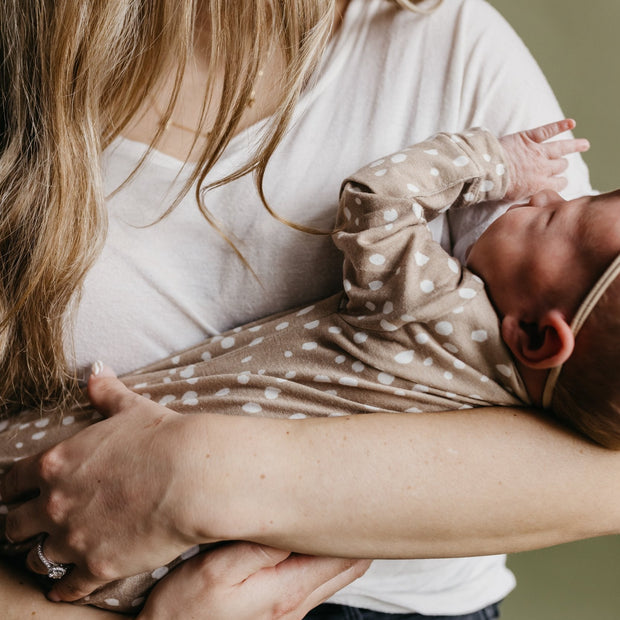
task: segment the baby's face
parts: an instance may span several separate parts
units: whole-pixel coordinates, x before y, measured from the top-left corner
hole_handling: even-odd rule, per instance
[[[532,197],[529,203],[512,207],[492,224],[472,247],[467,258],[467,266],[485,281],[490,297],[501,316],[519,310],[527,321],[527,315],[552,303],[571,319],[578,306],[604,269],[620,252],[620,190],[611,193],[565,201],[556,192],[544,191]],[[554,299],[550,299],[550,291],[554,291]]]

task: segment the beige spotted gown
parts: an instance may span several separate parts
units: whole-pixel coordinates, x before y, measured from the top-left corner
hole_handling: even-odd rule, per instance
[[[279,314],[209,339],[199,345],[123,378],[133,390],[176,411],[187,413],[214,412],[242,415],[300,418],[308,416],[338,416],[374,411],[402,412],[441,411],[491,405],[529,405],[527,392],[501,339],[498,320],[480,280],[434,242],[425,223],[447,208],[475,208],[476,203],[503,198],[507,182],[501,145],[489,132],[476,129],[460,135],[440,134],[427,141],[372,163],[344,182],[334,241],[344,254],[343,292],[310,306]],[[0,467],[5,469],[16,460],[45,449],[99,419],[92,409],[76,409],[61,416],[27,412],[0,424]],[[177,563],[200,551],[197,546],[170,564],[143,575],[113,583],[80,602],[120,611],[137,612],[149,588]],[[0,543],[1,552],[18,556],[33,545],[14,545]],[[9,508],[0,504],[0,514]]]

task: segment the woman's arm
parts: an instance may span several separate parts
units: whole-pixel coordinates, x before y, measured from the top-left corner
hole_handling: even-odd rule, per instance
[[[221,500],[216,507],[204,496],[205,510],[212,508],[205,533],[226,538],[244,538],[315,554],[343,554],[360,557],[443,557],[518,551],[620,531],[620,453],[599,448],[527,410],[489,409],[453,413],[362,415],[349,418],[303,420],[300,424],[254,420],[247,427],[237,418],[207,417],[204,422],[211,449],[208,467],[202,468],[203,486]],[[247,455],[242,466],[234,459],[231,436],[236,450],[242,449]]]
[[[77,563],[72,573],[54,588],[65,601],[80,597],[104,582],[162,565],[196,542],[218,539],[245,539],[306,553],[366,557],[445,557],[530,549],[587,537],[616,533],[620,530],[620,454],[594,446],[532,413],[518,410],[488,409],[436,414],[370,414],[344,418],[293,420],[254,419],[215,415],[181,416],[133,394],[112,377],[100,377],[90,382],[92,402],[104,413],[116,415],[52,449],[42,459],[22,460],[2,481],[2,494],[10,497],[41,489],[40,496],[7,515],[7,533],[17,541],[43,531],[50,532],[44,550],[55,561]]]

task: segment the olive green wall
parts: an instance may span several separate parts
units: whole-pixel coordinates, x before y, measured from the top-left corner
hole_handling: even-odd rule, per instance
[[[541,66],[567,115],[578,120],[577,135],[587,137],[591,142],[591,150],[585,157],[590,169],[593,186],[602,191],[620,188],[620,78],[618,67],[620,56],[620,1],[611,0],[490,0],[519,33]],[[620,616],[620,537],[609,537],[511,556],[509,565],[517,575],[518,589],[504,602],[502,620],[618,620]]]
[[[593,186],[603,191],[620,187],[620,154],[617,149],[620,138],[620,76],[618,70],[620,55],[620,2],[615,0],[490,0],[518,32],[539,63],[556,93],[566,115],[575,118],[578,124],[576,134],[590,139],[592,148],[585,158],[590,167]]]

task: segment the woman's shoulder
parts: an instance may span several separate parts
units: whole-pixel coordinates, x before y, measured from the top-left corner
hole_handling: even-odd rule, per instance
[[[388,82],[395,90],[395,95],[404,90],[425,93],[436,92],[446,97],[446,88],[458,88],[458,84],[484,84],[501,74],[526,67],[529,72],[532,65],[531,56],[519,37],[500,13],[485,0],[445,0],[430,14],[417,13],[399,8],[387,0],[352,0],[350,7],[356,23],[354,51],[348,56],[347,69]]]
[[[416,73],[432,71],[443,71],[461,55],[481,51],[485,57],[484,65],[491,55],[489,51],[504,56],[523,44],[501,14],[485,0],[443,0],[436,9],[428,13],[408,11],[387,0],[350,0],[339,35],[332,43],[326,62],[326,66],[342,64],[341,69],[347,71],[357,71],[367,74],[397,75],[412,70]],[[428,0],[431,6],[435,0]]]
[[[391,79],[400,76],[419,77],[418,81],[432,89],[441,82],[436,76],[457,71],[474,74],[505,62],[510,64],[511,55],[519,62],[528,55],[519,37],[499,12],[485,0],[443,0],[434,11],[427,14],[408,11],[387,0],[351,0],[345,16],[345,26],[341,32],[341,48],[346,50],[346,69],[368,75],[377,74]]]
[[[423,14],[396,8],[393,4],[384,0],[368,3],[368,11],[372,16],[373,30],[389,30],[391,43],[407,44],[417,32],[426,32],[434,38],[426,44],[437,44],[453,42],[456,34],[463,40],[475,41],[482,37],[497,40],[498,35],[505,35],[506,31],[515,34],[512,28],[501,14],[486,0],[443,0],[433,12]]]

